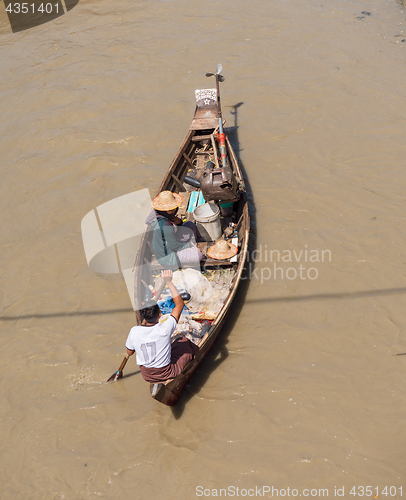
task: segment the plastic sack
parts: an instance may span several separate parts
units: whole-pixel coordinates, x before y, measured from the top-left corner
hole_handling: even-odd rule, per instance
[[[182,288],[187,290],[191,296],[190,300],[187,304],[188,309],[192,312],[199,312],[205,309],[209,314],[216,315],[220,310],[229,292],[229,286],[214,286],[197,270],[190,268],[176,271],[173,275],[173,282],[177,289],[181,289]]]

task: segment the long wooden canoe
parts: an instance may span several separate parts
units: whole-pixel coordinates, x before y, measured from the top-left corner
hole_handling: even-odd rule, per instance
[[[207,259],[201,262],[202,269],[208,269],[231,268],[234,273],[228,294],[210,328],[204,335],[199,344],[199,353],[196,358],[187,365],[179,376],[161,383],[150,383],[150,390],[152,397],[158,401],[169,406],[174,406],[188,382],[212,346],[220,332],[225,320],[231,304],[235,296],[242,273],[247,253],[250,228],[250,221],[246,194],[243,176],[234,152],[226,133],[226,142],[227,162],[231,167],[239,185],[240,199],[234,203],[233,221],[238,235],[238,253],[233,262]],[[156,194],[166,190],[180,193],[186,200],[190,194],[183,182],[183,178],[191,168],[195,167],[199,168],[212,158],[218,165],[217,135],[219,119],[216,89],[205,89],[196,91],[196,107],[194,117],[184,140],[177,154],[169,168]],[[159,266],[153,253],[152,244],[152,233],[147,226],[142,236],[135,263],[135,286],[134,293],[135,303],[140,304],[145,293],[145,284],[152,284],[151,275],[159,273]],[[135,311],[137,324],[141,326],[142,320],[139,311]],[[186,214],[186,205],[183,212],[181,216]],[[189,212],[189,218],[193,218]]]

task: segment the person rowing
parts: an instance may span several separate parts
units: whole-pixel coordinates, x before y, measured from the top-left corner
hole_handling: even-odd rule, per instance
[[[184,306],[184,302],[172,281],[173,274],[171,270],[165,270],[161,273],[171,293],[175,306],[170,316],[162,321],[160,319],[162,315],[158,305],[152,301],[144,305],[140,311],[142,318],[146,321],[144,326],[136,326],[131,329],[126,342],[127,356],[131,356],[136,352],[136,361],[140,368],[141,374],[146,381],[154,383],[161,382],[175,377],[180,374],[185,366],[196,357],[200,348],[185,337],[177,338],[171,345],[171,337],[176,328]]]

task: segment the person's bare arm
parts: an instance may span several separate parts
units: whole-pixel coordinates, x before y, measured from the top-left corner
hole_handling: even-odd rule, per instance
[[[163,270],[162,273],[162,277],[165,281],[171,293],[175,306],[171,314],[175,319],[178,322],[184,306],[184,302],[175,286],[172,281],[172,276],[173,274],[171,270]]]

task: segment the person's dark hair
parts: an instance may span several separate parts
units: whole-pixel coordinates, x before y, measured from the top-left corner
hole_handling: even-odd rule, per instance
[[[158,305],[154,302],[150,302],[143,305],[145,306],[140,310],[140,313],[142,317],[146,322],[150,323],[154,323],[156,322],[158,318],[160,313],[160,309]]]

